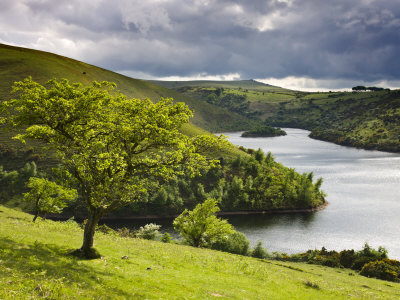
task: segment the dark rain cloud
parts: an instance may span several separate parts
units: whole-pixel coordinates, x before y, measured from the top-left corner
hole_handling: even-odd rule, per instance
[[[189,76],[201,73],[211,75],[238,73],[243,78],[279,78],[291,76],[327,79],[380,80],[400,80],[400,2],[391,0],[280,0],[261,1],[229,0],[177,1],[153,0],[141,1],[119,0],[112,1],[102,0],[20,0],[2,0],[0,4],[0,41],[51,51],[79,59],[117,71],[128,71],[145,73],[154,76]]]

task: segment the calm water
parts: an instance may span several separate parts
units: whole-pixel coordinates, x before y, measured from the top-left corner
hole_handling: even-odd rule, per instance
[[[360,249],[366,241],[373,247],[383,246],[389,250],[389,256],[400,260],[400,155],[385,152],[361,150],[310,139],[307,131],[298,129],[285,129],[288,135],[283,137],[265,138],[241,138],[239,133],[226,133],[233,144],[255,149],[260,148],[266,152],[271,151],[277,161],[300,172],[314,172],[315,178],[324,177],[322,189],[328,194],[327,199],[330,203],[326,209],[315,213],[241,216],[229,217],[229,221],[234,225],[236,229],[245,233],[253,245],[258,241],[262,241],[268,250],[292,253],[323,247],[336,250],[349,249]],[[166,220],[152,221],[163,225],[164,230],[171,230],[170,221]],[[146,220],[139,223],[123,224],[133,227],[150,222],[152,220]]]

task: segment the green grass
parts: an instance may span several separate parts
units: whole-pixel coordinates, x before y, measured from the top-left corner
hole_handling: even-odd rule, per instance
[[[32,223],[30,215],[0,206],[0,299],[7,299],[212,299],[216,298],[231,299],[395,299],[400,297],[400,284],[362,277],[347,269],[337,269],[299,263],[287,263],[268,261],[186,246],[106,235],[97,232],[95,239],[95,246],[104,256],[97,260],[79,260],[67,255],[71,250],[81,245],[82,231],[75,222],[57,222],[42,220]]]

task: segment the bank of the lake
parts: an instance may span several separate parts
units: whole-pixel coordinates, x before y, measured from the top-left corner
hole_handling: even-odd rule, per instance
[[[282,128],[287,132],[287,136],[268,138],[241,138],[239,133],[226,133],[233,144],[255,149],[261,148],[266,152],[271,151],[277,161],[300,172],[313,172],[316,178],[323,177],[324,181],[322,188],[327,194],[327,200],[329,204],[325,209],[315,212],[281,214],[235,215],[225,216],[237,229],[245,233],[253,245],[258,241],[262,241],[269,251],[277,251],[291,253],[303,252],[308,249],[320,248],[324,246],[329,249],[341,250],[346,249],[360,249],[366,241],[373,247],[383,246],[389,250],[389,256],[400,260],[400,252],[399,235],[397,230],[400,226],[400,201],[399,197],[400,175],[400,154],[362,150],[338,145],[309,138],[308,131],[298,129]],[[164,230],[173,231],[169,220],[160,220],[149,219],[145,220],[121,222],[117,225],[135,228],[149,222],[162,223]]]

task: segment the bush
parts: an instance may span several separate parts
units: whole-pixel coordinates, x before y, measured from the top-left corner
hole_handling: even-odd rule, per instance
[[[158,225],[151,223],[150,224],[146,224],[145,226],[140,227],[138,231],[136,233],[136,237],[149,240],[155,240],[159,238],[160,237],[160,233],[159,230],[161,226],[162,225]]]
[[[383,260],[366,263],[361,270],[360,274],[367,277],[372,277],[385,280],[392,281],[399,281],[400,273],[400,268],[396,263],[392,263],[391,260],[385,259]]]
[[[125,227],[117,229],[117,234],[121,236],[122,237],[134,237],[134,235],[128,228]]]
[[[353,249],[351,250],[344,250],[339,253],[339,260],[341,265],[346,268],[350,268],[353,264],[355,259],[356,259],[355,251]]]
[[[114,230],[105,224],[101,225],[98,225],[96,228],[96,230],[105,234],[110,234],[115,232]]]
[[[173,221],[174,229],[179,232],[186,244],[196,247],[210,247],[214,242],[218,241],[234,232],[231,225],[225,220],[218,218],[215,214],[221,209],[219,209],[217,200],[210,198],[198,205],[191,211],[185,210]]]
[[[248,255],[249,251],[249,242],[247,238],[243,233],[236,231],[226,237],[224,237],[213,243],[210,248],[213,249],[230,253],[242,255]]]
[[[161,238],[161,241],[165,243],[170,243],[172,242],[172,238],[170,234],[166,232],[165,232]]]
[[[377,260],[379,260],[373,257],[361,256],[355,259],[351,267],[351,269],[360,271],[363,267],[366,264]]]
[[[266,250],[262,245],[262,243],[263,242],[259,241],[253,250],[251,254],[252,257],[258,258],[265,259],[269,256],[267,251]]]

